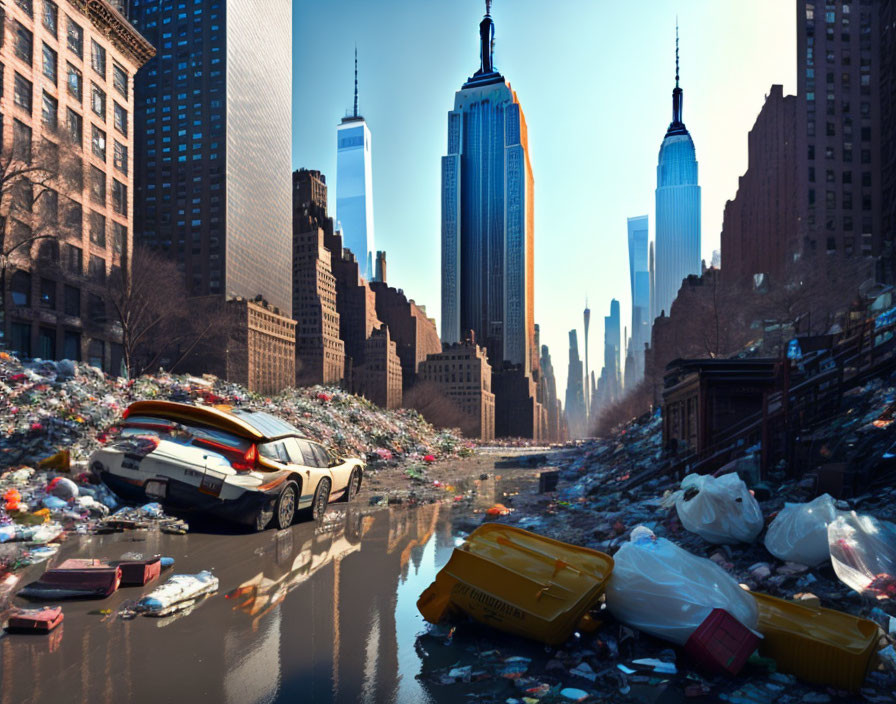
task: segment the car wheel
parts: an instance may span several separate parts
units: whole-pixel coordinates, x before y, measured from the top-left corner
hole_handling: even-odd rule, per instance
[[[330,488],[330,480],[326,478],[320,480],[313,499],[312,506],[312,518],[317,521],[323,516],[327,508],[329,502]]]
[[[295,482],[289,481],[285,486],[278,496],[275,507],[274,516],[277,527],[281,530],[288,528],[292,523],[295,516],[297,503],[298,489]]]
[[[343,497],[343,501],[350,502],[355,498],[360,491],[361,485],[361,474],[359,469],[355,467],[352,471]]]

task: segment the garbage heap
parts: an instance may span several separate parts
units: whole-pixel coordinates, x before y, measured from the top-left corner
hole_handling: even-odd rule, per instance
[[[86,461],[120,419],[123,410],[135,400],[153,399],[205,404],[223,404],[267,411],[288,421],[312,438],[345,454],[360,456],[376,464],[407,458],[417,460],[430,453],[441,459],[469,453],[472,446],[455,431],[438,431],[412,409],[388,411],[338,388],[316,387],[287,390],[272,398],[250,393],[244,388],[209,375],[198,377],[160,373],[130,380],[108,377],[88,364],[34,360],[27,363],[0,351],[0,469],[33,465],[62,449],[70,452],[72,462]]]
[[[417,647],[426,654],[423,678],[432,687],[465,687],[481,701],[678,701],[692,698],[743,703],[765,702],[896,701],[896,485],[881,480],[839,500],[819,492],[815,477],[790,477],[782,464],[761,481],[756,447],[712,476],[688,475],[681,481],[652,470],[662,465],[662,420],[658,412],[617,430],[612,436],[550,453],[545,471],[558,471],[556,491],[512,497],[513,512],[485,518],[614,557],[615,564],[599,602],[564,643],[545,646],[493,630],[510,608],[497,599],[482,626],[472,607],[462,608],[467,617],[428,626]],[[850,461],[876,463],[875,479],[886,478],[896,431],[889,420],[895,395],[892,380],[876,380],[850,394],[840,414],[813,432],[813,441],[820,448],[862,448]],[[505,586],[480,584],[443,589],[444,604],[425,592],[420,611],[459,601],[458,594],[514,592]],[[551,575],[568,569],[568,560],[556,559]]]

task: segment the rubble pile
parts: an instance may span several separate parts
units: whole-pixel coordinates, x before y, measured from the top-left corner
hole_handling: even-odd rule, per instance
[[[423,678],[437,687],[464,687],[479,702],[683,700],[757,702],[895,701],[896,693],[896,487],[890,479],[888,462],[896,439],[892,408],[896,394],[894,379],[873,381],[849,393],[841,413],[812,432],[816,462],[842,454],[850,463],[873,463],[872,482],[839,500],[819,495],[815,477],[790,477],[783,462],[764,478],[759,477],[758,448],[747,448],[744,456],[718,471],[718,478],[689,476],[682,482],[663,473],[662,420],[658,412],[616,430],[611,436],[550,452],[546,469],[560,472],[556,492],[512,496],[512,512],[482,517],[616,557],[617,569],[593,616],[597,629],[580,628],[562,647],[545,647],[465,621],[428,626],[417,642],[426,662]],[[710,582],[706,608],[721,598],[720,584],[778,598],[759,597],[760,612],[777,604],[793,611],[797,624],[832,609],[843,613],[830,617],[865,624],[874,621],[865,654],[875,664],[855,692],[829,685],[809,684],[789,673],[783,661],[753,653],[737,676],[707,673],[681,646],[688,634],[657,638],[682,609],[663,607],[671,603],[670,590],[705,577]],[[509,657],[527,657],[525,672],[508,684],[500,666]],[[667,574],[655,574],[663,552],[691,553],[692,567],[673,559]],[[804,667],[825,670],[824,652],[807,649],[800,653]],[[628,566],[635,545],[647,548],[636,572]],[[683,601],[701,601],[698,584],[680,592]],[[755,612],[743,630],[756,629]]]
[[[441,459],[471,452],[471,446],[455,432],[436,430],[415,411],[407,409],[386,411],[363,399],[336,388],[317,387],[289,390],[271,398],[248,392],[245,388],[208,375],[201,378],[163,373],[130,380],[109,378],[89,365],[67,361],[58,362],[37,360],[25,363],[5,353],[0,353],[0,469],[25,465],[32,466],[60,450],[70,451],[73,462],[84,461],[104,440],[130,402],[147,399],[242,406],[275,414],[295,425],[311,439],[324,443],[342,454],[358,455],[372,462],[394,462],[397,457],[419,460],[429,454]]]

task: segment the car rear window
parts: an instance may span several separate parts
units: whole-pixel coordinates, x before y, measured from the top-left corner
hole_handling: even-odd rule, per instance
[[[129,416],[122,426],[122,437],[137,435],[165,435],[165,439],[183,444],[194,444],[196,440],[224,445],[244,452],[249,448],[251,441],[228,432],[200,424],[146,416]]]
[[[297,428],[285,421],[277,417],[264,412],[256,411],[251,411],[244,409],[232,409],[232,414],[251,426],[262,434],[267,437],[278,437],[286,435],[296,435],[300,434]]]

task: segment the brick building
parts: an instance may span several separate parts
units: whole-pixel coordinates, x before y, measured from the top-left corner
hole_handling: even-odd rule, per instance
[[[796,96],[784,96],[782,85],[773,85],[748,137],[749,168],[739,180],[736,197],[726,203],[720,244],[726,257],[722,276],[726,283],[752,287],[755,274],[767,274],[774,283],[785,277],[788,264],[800,250],[800,196],[798,192],[799,164],[796,141],[798,100]]]
[[[116,374],[122,369],[121,330],[107,301],[106,281],[132,247],[133,211],[134,75],[156,51],[109,3],[99,0],[85,2],[22,0],[0,6],[0,103],[3,161],[12,167],[27,161],[34,170],[30,188],[10,192],[4,182],[4,215],[8,217],[6,244],[27,242],[33,236],[54,235],[19,248],[11,258],[5,335],[9,347],[23,356],[81,360]]]
[[[373,330],[364,343],[363,362],[356,368],[357,390],[373,402],[382,407],[391,409],[400,407],[402,403],[402,368],[396,350],[396,343],[392,340],[387,325]]]
[[[320,172],[303,170],[293,172],[293,314],[296,320],[296,386],[304,386],[318,384],[342,384],[345,377],[345,346],[340,337],[340,318],[337,305],[336,279],[332,270],[332,254],[324,244],[326,227],[332,230],[332,220],[326,217],[327,188],[325,178]]]
[[[434,320],[428,317],[424,309],[412,300],[408,300],[403,291],[390,287],[384,282],[374,282],[369,284],[375,295],[376,316],[389,327],[391,337],[396,343],[397,353],[401,363],[403,378],[403,387],[406,391],[412,386],[417,376],[419,365],[430,355],[437,354],[443,350]]]
[[[285,388],[293,386],[295,378],[295,322],[283,316],[273,307],[261,301],[249,301],[239,298],[227,300],[225,306],[231,322],[229,338],[221,356],[209,365],[213,372],[229,380],[246,386],[249,390],[263,394],[273,394]]]
[[[882,251],[882,279],[888,283],[896,282],[896,253],[894,249],[896,241],[896,0],[882,0],[880,7],[880,80],[882,219],[883,244]]]
[[[492,392],[492,369],[488,362],[486,350],[468,339],[466,342],[446,345],[440,352],[429,355],[419,366],[419,377],[421,381],[433,383],[463,412],[475,420],[471,434],[486,442],[495,438],[495,396]]]

